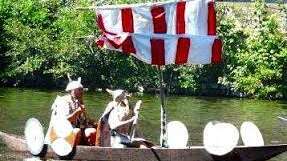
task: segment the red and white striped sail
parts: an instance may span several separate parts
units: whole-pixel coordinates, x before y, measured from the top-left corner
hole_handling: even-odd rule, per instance
[[[186,1],[159,3],[131,5],[107,6],[96,8],[97,20],[98,25],[103,34],[102,38],[98,42],[99,46],[107,48],[107,49],[116,50],[126,53],[130,53],[137,58],[149,64],[157,65],[180,64],[207,64],[220,62],[221,56],[222,43],[216,36],[216,24],[214,2],[209,0],[186,0]]]
[[[97,20],[98,25],[104,32],[117,34],[122,32],[137,33],[151,34],[155,33],[168,34],[180,34],[203,35],[216,35],[216,23],[215,15],[214,2],[209,0],[187,0],[185,1],[174,2],[158,3],[149,4],[129,5],[105,6],[96,8]]]
[[[121,33],[123,34],[103,36],[97,43],[100,47],[104,47],[109,49],[114,50],[120,51],[125,53],[129,53],[140,60],[146,63],[156,65],[179,64],[202,64],[219,63],[221,59],[221,41],[215,36],[186,35],[175,35],[159,34],[147,35],[141,34]]]

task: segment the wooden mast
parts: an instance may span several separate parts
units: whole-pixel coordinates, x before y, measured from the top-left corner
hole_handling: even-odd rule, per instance
[[[160,107],[161,111],[160,115],[161,121],[161,128],[160,139],[160,143],[161,147],[163,147],[167,148],[167,137],[166,133],[167,125],[167,120],[165,104],[165,88],[163,76],[163,68],[160,67],[162,66],[158,66],[159,79],[160,83],[160,99],[161,105]]]

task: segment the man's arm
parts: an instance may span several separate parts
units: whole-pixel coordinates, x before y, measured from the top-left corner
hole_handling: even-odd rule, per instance
[[[69,115],[68,115],[67,119],[72,123],[74,123],[77,119],[77,117],[78,119],[80,115],[85,111],[85,108],[86,107],[82,106],[79,108],[71,114]]]
[[[110,125],[111,130],[112,129],[115,129],[126,124],[134,121],[135,117],[134,115],[132,118],[127,120],[118,122],[116,125]]]

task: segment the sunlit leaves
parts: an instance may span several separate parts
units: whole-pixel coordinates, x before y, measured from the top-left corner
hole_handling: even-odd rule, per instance
[[[226,59],[230,65],[226,67],[232,73],[226,74],[227,80],[232,84],[234,92],[239,92],[244,95],[265,98],[270,98],[270,99],[286,97],[286,95],[282,95],[286,85],[286,75],[285,77],[287,58],[285,52],[287,45],[286,37],[279,25],[281,17],[273,12],[270,12],[264,3],[256,0],[254,12],[251,12],[249,20],[253,21],[253,25],[245,28],[238,28],[234,27],[222,33],[227,36],[229,35],[225,33],[229,33],[232,35],[225,42],[227,41],[228,46],[225,46],[225,53],[232,57]],[[234,23],[234,18],[224,17],[227,19],[223,19],[224,25],[229,24],[231,27]],[[241,36],[241,42],[237,39],[234,30],[238,31],[246,36]],[[235,50],[234,39],[241,44],[240,50]],[[220,27],[221,31],[224,31],[222,27]]]
[[[86,86],[97,88],[104,88],[108,87],[115,88],[136,89],[139,85],[145,88],[156,89],[159,85],[158,73],[157,69],[125,54],[97,48],[92,37],[85,37],[91,35],[96,37],[100,34],[95,22],[95,13],[91,10],[76,10],[77,7],[99,6],[113,4],[127,4],[152,2],[152,0],[81,0],[77,1],[67,0],[5,0],[0,2],[0,52],[0,82],[7,82],[12,85],[51,86],[51,85],[62,86],[65,82],[67,72],[74,77],[81,75]],[[217,3],[217,27],[218,35],[223,41],[223,63],[218,65],[194,66],[167,66],[164,72],[164,78],[170,92],[177,93],[193,94],[210,93],[216,95],[213,90],[222,91],[227,95],[246,96],[268,98],[282,98],[287,96],[287,52],[286,21],[287,13],[286,6],[281,5],[280,13],[272,11],[260,0],[255,3],[244,4],[232,3]]]

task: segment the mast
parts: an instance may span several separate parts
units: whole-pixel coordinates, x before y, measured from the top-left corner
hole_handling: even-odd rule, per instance
[[[160,143],[161,147],[163,147],[167,148],[167,137],[166,132],[167,126],[166,122],[167,124],[165,105],[165,87],[163,77],[163,67],[162,69],[159,65],[158,67],[158,69],[160,84],[160,94],[161,108],[160,106],[161,111],[160,115],[161,121],[161,128],[160,139]]]
[[[161,110],[160,117],[160,126],[161,130],[160,137],[160,143],[161,147],[167,148],[167,134],[166,136],[167,123],[165,105],[165,88],[163,76],[163,68],[159,65],[157,66],[158,70],[160,85],[160,100],[161,104],[160,109]],[[153,2],[158,2],[158,0],[153,0]]]

